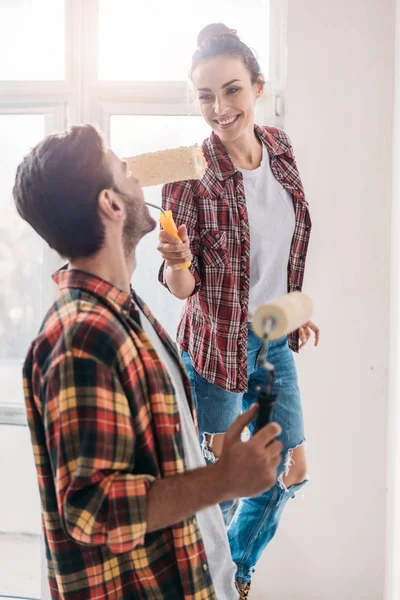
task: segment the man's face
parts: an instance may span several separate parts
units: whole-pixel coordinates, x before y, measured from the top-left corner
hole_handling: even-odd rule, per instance
[[[109,159],[114,181],[115,193],[119,194],[123,199],[125,205],[126,215],[123,231],[123,243],[126,256],[131,254],[142,237],[156,228],[156,221],[152,218],[146,205],[144,199],[143,191],[139,180],[128,170],[126,162],[121,160],[111,151],[109,151]]]

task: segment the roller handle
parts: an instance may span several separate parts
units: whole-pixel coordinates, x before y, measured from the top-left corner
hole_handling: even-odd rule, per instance
[[[172,212],[171,210],[167,210],[160,214],[160,223],[164,231],[165,231],[176,239],[183,243],[179,236],[177,227],[173,219]],[[179,265],[179,268],[189,268],[191,264],[190,261]]]
[[[260,429],[272,421],[272,415],[273,411],[278,399],[278,394],[269,394],[265,391],[259,391],[258,394],[259,411],[257,415],[254,430],[254,434]]]

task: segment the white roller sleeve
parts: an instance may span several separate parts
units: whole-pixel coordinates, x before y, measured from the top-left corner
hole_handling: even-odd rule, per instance
[[[273,317],[276,322],[272,331],[269,336],[269,340],[273,341],[282,337],[296,330],[310,320],[313,310],[312,300],[306,294],[299,292],[294,292],[278,298],[261,306],[255,311],[252,321],[252,327],[254,332],[258,337],[263,338],[265,333],[265,324],[268,318]]]
[[[199,146],[195,145],[190,147],[183,147],[143,154],[137,156],[125,158],[129,169],[135,177],[140,180],[142,187],[145,187],[192,179],[201,179],[205,173],[206,165],[202,150]]]

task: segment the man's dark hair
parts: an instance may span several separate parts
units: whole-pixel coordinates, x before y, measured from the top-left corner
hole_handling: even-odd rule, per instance
[[[72,260],[93,255],[101,248],[104,242],[104,227],[98,212],[98,195],[104,189],[113,188],[113,177],[107,165],[105,141],[100,132],[92,125],[73,126],[64,133],[51,135],[33,149],[18,167],[13,193],[16,206],[21,217],[29,223],[46,242],[62,256]]]

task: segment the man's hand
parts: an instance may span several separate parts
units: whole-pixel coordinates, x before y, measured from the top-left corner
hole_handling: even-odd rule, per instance
[[[220,471],[219,476],[223,481],[227,499],[256,496],[270,489],[275,484],[277,476],[277,469],[282,459],[281,454],[283,447],[281,443],[275,439],[281,432],[280,426],[276,423],[271,423],[263,427],[247,442],[241,441],[241,433],[246,426],[253,421],[257,413],[258,406],[254,405],[247,411],[238,417],[226,433],[221,458],[215,465]]]
[[[182,224],[178,229],[178,234],[180,238],[181,242],[180,241],[164,231],[161,231],[159,235],[159,243],[157,248],[165,261],[166,265],[175,270],[179,269],[179,265],[192,261],[192,255],[190,249],[186,226]]]
[[[299,337],[300,341],[299,350],[300,350],[306,345],[309,340],[313,331],[314,334],[314,346],[317,347],[319,343],[320,337],[320,329],[311,321],[309,321],[305,324],[299,328]]]
[[[226,434],[222,455],[218,462],[183,474],[158,479],[151,485],[148,495],[148,515],[147,532],[159,530],[186,519],[207,507],[226,501],[242,497],[256,496],[272,488],[276,481],[277,468],[281,461],[282,444],[275,439],[282,431],[277,423],[267,425],[261,429],[247,442],[241,442],[240,435],[242,431],[256,416],[258,406],[254,405],[250,410],[239,416]]]

